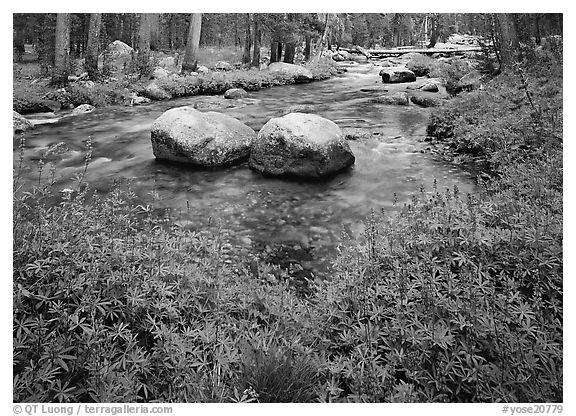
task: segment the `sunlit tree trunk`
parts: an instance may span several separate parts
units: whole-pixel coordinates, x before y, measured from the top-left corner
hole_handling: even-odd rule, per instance
[[[200,13],[192,13],[190,19],[190,23],[184,59],[182,65],[182,71],[186,72],[195,71],[197,67],[198,56],[200,37],[201,32],[202,14]]]
[[[55,49],[54,67],[53,71],[52,82],[58,85],[66,85],[69,69],[69,58],[70,36],[70,29],[71,15],[68,13],[58,13],[56,20]]]
[[[98,74],[98,61],[100,37],[101,21],[102,15],[99,13],[94,13],[90,15],[89,31],[88,35],[87,50],[85,61],[85,68],[90,79],[95,79]]]

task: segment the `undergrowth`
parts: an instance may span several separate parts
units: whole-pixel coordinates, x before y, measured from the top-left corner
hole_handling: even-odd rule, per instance
[[[477,194],[463,196],[458,189],[422,189],[392,218],[374,212],[367,220],[362,240],[344,239],[328,281],[310,283],[310,291],[304,296],[293,288],[286,274],[263,262],[244,264],[244,260],[227,249],[227,232],[191,231],[179,221],[183,214],[168,210],[158,214],[153,193],[147,202],[135,197],[128,184],[117,184],[108,195],[97,195],[79,176],[74,190],[57,191],[53,171],[40,162],[37,184],[23,183],[20,174],[23,155],[15,169],[13,211],[13,399],[17,402],[291,402],[563,402],[562,150],[557,77],[537,85],[521,72],[500,76],[480,91],[463,94],[433,116],[436,134],[461,151],[479,152],[490,158],[497,174],[488,182],[479,181]],[[85,169],[89,169],[90,151],[88,147]],[[527,75],[532,68],[517,67]]]

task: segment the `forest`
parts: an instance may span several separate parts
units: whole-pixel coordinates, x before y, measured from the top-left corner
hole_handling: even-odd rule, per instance
[[[14,13],[13,18],[13,368],[13,401],[40,403],[563,403],[563,14],[548,13]]]

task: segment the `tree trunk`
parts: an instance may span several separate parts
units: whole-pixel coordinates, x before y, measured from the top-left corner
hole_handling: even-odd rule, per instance
[[[199,49],[200,35],[201,33],[202,13],[192,13],[190,19],[190,23],[184,58],[182,65],[182,72],[188,72],[195,71],[197,67],[197,58]]]
[[[55,49],[54,67],[52,79],[52,83],[58,85],[66,85],[68,80],[69,64],[70,31],[71,16],[69,13],[58,13],[56,20]]]
[[[541,36],[540,21],[540,17],[537,13],[535,17],[534,21],[535,19],[534,25],[535,23],[535,41],[537,45],[540,45],[541,43]]]
[[[247,12],[245,22],[246,29],[245,36],[245,41],[243,57],[242,61],[245,65],[250,63],[250,51],[252,46],[251,21],[251,14]]]
[[[160,13],[150,13],[150,27],[151,29],[150,48],[155,51],[159,49],[160,45]]]
[[[311,35],[309,34],[307,34],[305,38],[305,42],[304,57],[305,61],[309,61],[311,56]]]
[[[279,61],[278,52],[278,42],[273,40],[271,42],[270,51],[271,49],[270,58],[270,63]]]
[[[138,36],[138,58],[137,56],[138,71],[141,77],[149,75],[151,71],[150,58],[150,38],[151,34],[150,25],[150,14],[142,13],[140,16],[139,23],[140,21]]]
[[[98,75],[98,61],[100,37],[101,21],[102,14],[98,13],[94,13],[90,15],[90,18],[87,49],[85,61],[85,69],[87,72],[90,79],[94,80]]]
[[[253,28],[254,48],[252,62],[251,66],[259,68],[260,64],[260,59],[261,37],[261,32],[259,19],[257,15],[254,15],[253,22]]]
[[[294,62],[295,54],[296,44],[292,42],[286,44],[284,58],[283,62],[293,64]]]
[[[321,38],[320,38],[317,51],[315,51],[315,59],[319,61],[321,57],[326,39],[328,24],[329,15],[330,14],[326,13],[324,20],[323,30]]]
[[[505,13],[496,14],[500,29],[500,48],[501,66],[500,71],[506,68],[512,68],[517,50],[518,50],[518,41],[515,29],[510,15]]]
[[[439,19],[438,15],[434,14],[431,18],[431,32],[430,41],[427,47],[429,48],[433,48],[436,44],[438,40],[438,19]]]

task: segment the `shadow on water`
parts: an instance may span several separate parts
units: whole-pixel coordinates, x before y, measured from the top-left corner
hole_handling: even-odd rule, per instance
[[[157,205],[171,209],[173,213],[186,212],[186,225],[196,229],[218,226],[229,232],[231,241],[242,254],[267,252],[272,260],[280,253],[292,257],[306,270],[326,272],[344,231],[358,237],[363,230],[362,222],[372,209],[393,211],[395,196],[401,203],[418,191],[421,184],[430,191],[435,178],[440,189],[458,187],[464,193],[475,189],[468,173],[418,152],[430,111],[410,105],[405,107],[371,103],[374,94],[360,91],[363,87],[379,85],[378,69],[367,65],[356,65],[343,76],[309,84],[277,87],[252,93],[250,100],[236,101],[233,107],[217,110],[237,118],[257,131],[271,118],[283,115],[292,107],[306,105],[309,111],[335,121],[340,127],[368,129],[375,134],[349,143],[356,157],[356,163],[352,168],[325,181],[309,182],[265,177],[249,169],[247,163],[218,170],[200,170],[182,166],[157,163],[153,157],[149,130],[154,120],[169,108],[205,102],[216,97],[192,97],[154,103],[140,107],[113,107],[100,109],[82,116],[65,118],[54,124],[42,125],[27,135],[27,159],[39,159],[49,145],[62,142],[69,148],[68,152],[52,160],[59,174],[66,178],[71,178],[82,171],[84,142],[91,136],[93,142],[93,158],[86,178],[93,188],[103,192],[109,191],[115,180],[132,177],[132,188],[138,196],[146,198],[154,189],[158,194]],[[31,181],[37,180],[37,172],[30,168],[23,174]],[[61,179],[57,185],[63,187],[70,186],[70,179]],[[17,159],[17,144],[15,139],[13,160]]]

